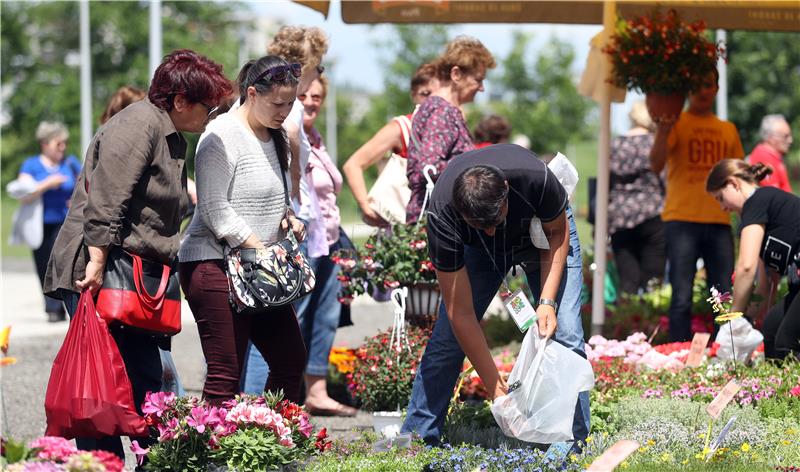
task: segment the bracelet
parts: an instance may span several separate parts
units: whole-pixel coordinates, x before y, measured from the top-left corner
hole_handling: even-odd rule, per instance
[[[553,307],[556,312],[557,312],[558,308],[558,303],[554,300],[550,299],[540,298],[538,301],[538,305],[547,305]]]

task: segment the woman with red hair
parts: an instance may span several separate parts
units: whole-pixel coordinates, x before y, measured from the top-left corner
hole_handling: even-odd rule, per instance
[[[155,72],[147,98],[130,105],[112,117],[98,130],[88,148],[83,169],[76,184],[68,213],[54,246],[45,278],[44,293],[62,299],[71,317],[76,312],[80,291],[88,290],[95,294],[102,286],[107,258],[120,250],[175,268],[180,239],[180,223],[187,206],[185,156],[187,144],[181,132],[202,133],[221,101],[232,92],[232,84],[222,73],[222,66],[190,50],[178,50],[166,56]],[[139,411],[147,391],[160,391],[162,375],[159,346],[169,342],[169,338],[110,324],[109,328],[118,346],[133,388],[134,403]],[[102,449],[125,457],[120,437],[104,437],[100,439],[77,438],[77,446],[84,450]],[[152,438],[136,438],[144,448],[153,443]]]

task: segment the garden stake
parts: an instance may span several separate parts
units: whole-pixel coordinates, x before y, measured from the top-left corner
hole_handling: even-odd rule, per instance
[[[460,379],[457,385],[450,403],[450,405],[448,408],[448,416],[452,412],[453,404],[458,400],[458,396],[460,391],[467,376],[474,370],[474,366],[470,366],[469,368],[460,375]]]
[[[702,450],[703,455],[706,455],[706,451],[708,450],[710,442],[710,438],[712,431],[713,422],[713,418],[710,418],[704,444],[703,451]]]

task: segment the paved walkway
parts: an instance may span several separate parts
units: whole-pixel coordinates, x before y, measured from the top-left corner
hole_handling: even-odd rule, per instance
[[[45,429],[44,397],[52,363],[67,330],[67,323],[47,323],[38,280],[33,269],[32,260],[3,260],[0,281],[2,297],[0,304],[0,326],[12,325],[9,355],[17,358],[17,364],[0,369],[0,394],[2,398],[2,435],[19,439],[32,439],[43,434]],[[173,354],[184,386],[189,394],[199,395],[204,381],[205,365],[194,320],[184,300],[183,331],[173,339]],[[358,346],[364,338],[390,326],[392,321],[391,303],[377,303],[363,296],[353,304],[352,317],[356,325],[338,330],[335,345]],[[362,412],[355,418],[315,418],[315,424],[327,427],[331,435],[340,437],[351,435],[354,428],[371,428],[371,415]],[[130,456],[127,464],[132,464]]]

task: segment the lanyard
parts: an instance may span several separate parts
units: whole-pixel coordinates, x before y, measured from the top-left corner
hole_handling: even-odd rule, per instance
[[[495,268],[499,272],[503,274],[502,282],[501,282],[507,293],[511,292],[507,279],[507,269],[505,273],[498,267],[492,252],[490,252],[486,243],[483,239],[482,234],[480,234],[480,230],[478,230],[478,237],[487,253],[487,254]],[[506,222],[504,219],[503,224],[503,250],[504,268],[507,268],[507,262],[505,250],[505,241],[507,236],[506,231]],[[493,249],[496,249],[496,237],[493,241]]]

